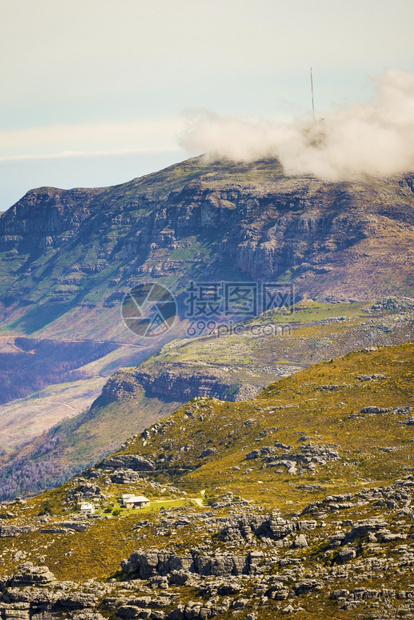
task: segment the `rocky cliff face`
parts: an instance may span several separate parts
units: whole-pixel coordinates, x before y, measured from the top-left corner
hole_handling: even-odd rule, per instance
[[[60,190],[44,188],[30,192],[0,218],[0,265],[6,273],[0,293],[4,304],[3,317],[6,321],[26,313],[30,303],[31,314],[42,313],[42,327],[61,314],[61,325],[79,308],[91,316],[90,320],[100,332],[127,289],[138,281],[157,278],[181,291],[189,279],[252,279],[261,281],[294,280],[299,294],[320,298],[326,297],[368,299],[395,292],[409,293],[412,288],[412,250],[414,238],[414,176],[382,180],[366,178],[359,182],[325,183],[310,177],[285,177],[276,161],[272,160],[240,165],[218,162],[206,165],[198,158],[126,184],[102,190]],[[103,308],[103,312],[92,314],[92,308]]]
[[[30,190],[23,198],[0,217],[0,248],[34,252],[45,251],[51,247],[58,247],[76,235],[80,225],[91,213],[91,202],[103,192],[98,189],[83,189],[64,190],[48,187]]]
[[[138,390],[145,390],[148,396],[184,402],[199,396],[206,396],[235,402],[254,398],[261,390],[259,386],[246,385],[237,385],[221,381],[217,376],[196,372],[192,374],[180,374],[168,371],[162,372],[156,375],[141,371],[137,367],[128,371],[122,370],[114,374],[106,383],[102,391],[102,395],[110,400],[119,401],[129,396],[133,396]]]

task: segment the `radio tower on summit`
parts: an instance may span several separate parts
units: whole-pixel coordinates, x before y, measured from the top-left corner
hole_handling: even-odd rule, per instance
[[[310,69],[310,74],[311,90],[312,108],[313,121],[315,121],[315,116],[314,97],[314,90],[313,79],[313,75],[312,66]]]

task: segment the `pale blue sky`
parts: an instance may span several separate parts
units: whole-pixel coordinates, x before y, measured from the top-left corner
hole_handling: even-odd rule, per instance
[[[316,108],[320,114],[333,107],[366,100],[373,96],[372,81],[389,67],[414,72],[414,47],[413,42],[414,0],[181,0],[0,0],[0,74],[1,86],[0,143],[0,211],[7,208],[33,186],[46,185],[65,187],[107,185],[122,182],[185,158],[186,154],[176,144],[188,111],[206,109],[220,114],[288,120],[309,111],[309,66],[314,68]]]

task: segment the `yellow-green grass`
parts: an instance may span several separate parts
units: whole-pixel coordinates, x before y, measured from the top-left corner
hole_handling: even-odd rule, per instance
[[[405,424],[410,414],[393,412],[398,407],[414,406],[414,343],[370,351],[357,351],[330,362],[323,362],[272,385],[257,398],[246,403],[228,403],[206,398],[195,399],[149,430],[150,439],[131,439],[119,454],[135,453],[151,459],[156,463],[156,470],[130,485],[104,484],[108,474],[98,468],[93,481],[105,488],[106,500],[101,502],[100,510],[119,508],[119,496],[124,492],[139,492],[150,498],[151,506],[143,510],[121,510],[120,515],[94,520],[86,532],[71,534],[45,534],[38,531],[12,539],[0,539],[0,554],[4,552],[0,573],[11,572],[21,560],[14,557],[18,550],[29,552],[26,559],[37,562],[43,554],[46,563],[59,579],[106,578],[117,573],[121,559],[140,547],[164,548],[173,543],[179,552],[204,542],[219,549],[226,548],[219,539],[209,540],[210,533],[187,528],[183,531],[157,533],[157,528],[134,530],[134,525],[143,518],[155,523],[162,509],[192,505],[192,510],[203,511],[204,507],[196,505],[195,498],[209,504],[222,499],[229,490],[233,492],[235,501],[244,498],[269,510],[279,508],[283,514],[297,514],[307,505],[328,495],[349,492],[356,493],[364,488],[390,484],[414,468],[414,426]],[[305,443],[335,447],[340,458],[317,466],[315,473],[307,469],[295,475],[288,474],[285,467],[275,468],[263,467],[262,459],[245,459],[248,452],[262,446],[272,446],[276,441],[291,445],[297,453]],[[53,522],[70,518],[70,507],[64,502],[80,482],[74,480],[57,489],[29,500],[26,505],[12,504],[9,509],[16,515],[10,524],[21,525],[35,522],[41,528],[37,515],[51,513]],[[345,510],[340,518],[359,519],[371,516],[382,509],[370,505]],[[394,410],[378,414],[362,414],[361,409],[368,406],[377,406]],[[385,375],[384,379],[360,381],[357,376],[367,374]],[[325,385],[340,385],[340,389],[331,391],[319,389]],[[216,450],[201,459],[201,452],[208,447]],[[334,526],[336,515],[328,515],[327,522]],[[310,611],[318,599],[309,599]],[[271,618],[264,607],[262,618]],[[188,492],[186,500],[182,499],[181,490]],[[353,617],[345,612],[337,618]],[[178,493],[168,485],[172,482],[178,489]],[[180,459],[160,460],[178,455]],[[216,513],[226,515],[226,507]],[[312,552],[305,564],[313,561]],[[310,439],[301,442],[303,434]]]
[[[218,485],[268,505],[279,505],[292,499],[292,486],[300,477],[278,474],[271,468],[260,469],[260,460],[245,461],[246,452],[264,445],[272,445],[276,439],[297,449],[301,447],[300,436],[307,435],[315,444],[334,445],[342,459],[318,466],[318,473],[304,473],[304,479],[316,483],[321,483],[325,489],[335,488],[338,492],[355,489],[362,481],[384,483],[403,473],[407,467],[414,466],[413,445],[414,434],[412,426],[401,424],[407,416],[392,413],[370,414],[359,413],[363,407],[372,406],[395,408],[414,404],[413,384],[414,344],[401,345],[370,352],[363,351],[351,353],[338,360],[318,364],[270,386],[255,400],[245,403],[225,403],[208,399],[185,406],[168,419],[175,424],[171,426],[165,420],[163,434],[155,434],[145,444],[140,438],[131,443],[126,451],[151,456],[181,454],[176,467],[197,469],[183,475],[169,475],[175,482],[180,481],[188,490],[213,489]],[[356,376],[365,374],[384,374],[387,378],[361,382]],[[293,491],[293,498],[302,505],[310,499],[306,493]],[[204,459],[199,458],[204,447],[212,447],[217,451]],[[340,385],[339,389],[332,391],[319,389],[324,385]],[[287,406],[291,407],[272,411],[260,411],[269,407]],[[253,471],[245,476],[240,474],[248,467],[253,467]],[[248,418],[256,420],[251,426],[243,425]],[[264,437],[260,434],[275,428],[279,429]],[[180,450],[187,443],[191,448],[184,452]],[[191,410],[193,418],[186,415],[185,410]],[[388,452],[381,449],[392,447],[394,451]],[[233,470],[233,466],[241,466],[241,471]]]

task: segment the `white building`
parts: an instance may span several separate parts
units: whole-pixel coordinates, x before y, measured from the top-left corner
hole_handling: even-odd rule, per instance
[[[123,494],[121,500],[124,507],[136,509],[142,508],[150,505],[150,500],[143,496],[139,496],[134,494]]]
[[[80,512],[83,514],[94,514],[95,512],[95,506],[93,503],[89,502],[82,502],[80,508]]]

